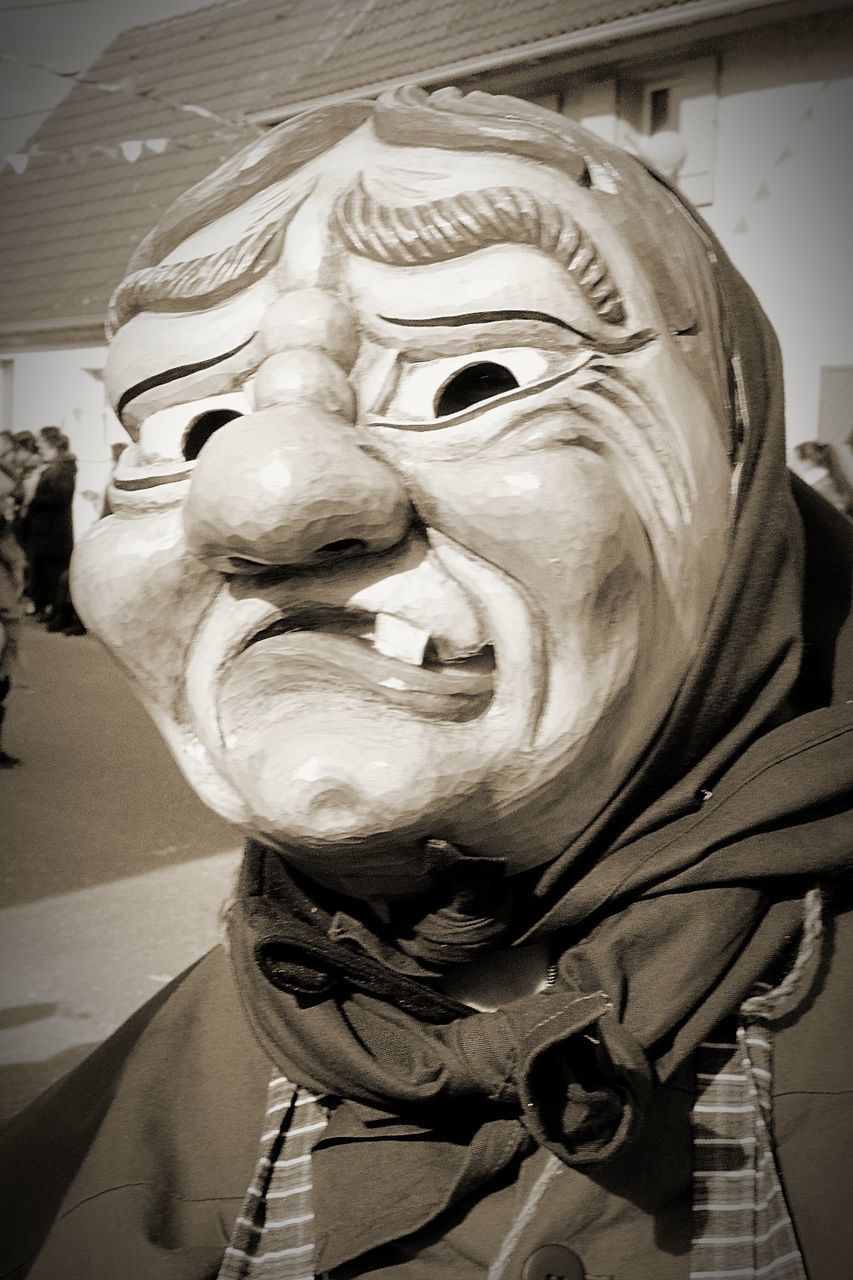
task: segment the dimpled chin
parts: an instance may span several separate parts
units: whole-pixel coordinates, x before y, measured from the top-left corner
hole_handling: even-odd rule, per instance
[[[337,706],[333,715],[314,704],[294,707],[292,700],[282,699],[277,712],[268,706],[257,720],[228,735],[222,757],[222,770],[242,797],[253,823],[261,830],[297,844],[328,844],[351,839],[362,839],[429,826],[446,790],[446,765],[449,743],[432,727],[384,708],[345,703]]]

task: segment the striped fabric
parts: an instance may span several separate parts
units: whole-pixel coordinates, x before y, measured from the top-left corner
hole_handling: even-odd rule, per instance
[[[769,1033],[763,1023],[732,1020],[718,1028],[718,1039],[702,1043],[697,1054],[697,1098],[693,1109],[694,1139],[693,1231],[690,1280],[808,1280],[780,1182],[768,1130],[771,1070]],[[328,1110],[319,1098],[276,1074],[270,1080],[260,1154],[255,1173],[216,1280],[314,1280],[311,1149],[328,1124]]]
[[[763,1022],[732,1020],[717,1030],[720,1038],[702,1043],[697,1055],[697,1099],[693,1109],[694,1137],[693,1225],[690,1280],[808,1280],[779,1177],[768,1128],[770,1111],[771,1051],[769,1032]]]
[[[217,1280],[314,1280],[313,1257],[314,1247],[312,1203],[311,1149],[328,1124],[328,1110],[315,1095],[294,1086],[278,1073],[270,1079],[260,1155],[255,1172],[217,1276]]]
[[[805,896],[803,930],[796,960],[781,983],[772,989],[765,983],[740,1007],[739,1016],[719,1026],[714,1039],[701,1043],[696,1055],[697,1095],[693,1110],[694,1139],[693,1218],[690,1280],[808,1280],[777,1169],[769,1128],[771,1109],[771,1045],[769,1025],[792,1000],[808,991],[820,967],[823,934],[821,890],[813,887]],[[254,1176],[216,1280],[314,1280],[311,1151],[328,1124],[329,1105],[276,1073],[270,1080],[260,1155]],[[503,1277],[522,1222],[511,1226],[488,1277]],[[549,1163],[546,1177],[536,1183],[521,1216],[525,1221],[557,1169]]]

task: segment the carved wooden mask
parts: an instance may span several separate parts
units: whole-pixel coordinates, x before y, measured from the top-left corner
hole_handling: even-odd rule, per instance
[[[80,613],[128,671],[193,786],[211,807],[282,850],[317,879],[370,898],[418,889],[422,838],[439,837],[526,868],[551,859],[612,795],[660,725],[695,651],[725,558],[732,477],[732,436],[720,317],[702,235],[668,190],[637,163],[557,115],[508,98],[402,90],[380,100],[320,111],[275,129],[173,205],[143,245],[114,297],[107,386],[134,442],[121,457],[110,494],[115,514],[96,526],[76,552],[73,588]]]

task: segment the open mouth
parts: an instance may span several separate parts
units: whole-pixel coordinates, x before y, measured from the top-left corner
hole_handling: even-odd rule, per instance
[[[449,652],[445,642],[412,623],[395,615],[353,609],[316,607],[288,612],[248,638],[234,664],[266,668],[270,676],[275,669],[282,688],[340,686],[360,689],[386,701],[431,718],[466,720],[479,716],[493,699],[495,682],[495,658],[492,644],[484,644],[474,651]]]

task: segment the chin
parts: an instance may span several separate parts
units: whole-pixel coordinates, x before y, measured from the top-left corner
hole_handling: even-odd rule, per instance
[[[377,725],[367,722],[356,727],[341,723],[332,734],[319,728],[312,733],[296,724],[290,732],[264,733],[231,745],[224,751],[220,770],[241,796],[253,822],[281,833],[288,843],[317,847],[349,841],[380,843],[396,838],[396,833],[431,832],[442,806],[440,774],[419,725],[406,734],[399,724]],[[471,779],[471,785],[477,786],[480,779]]]

